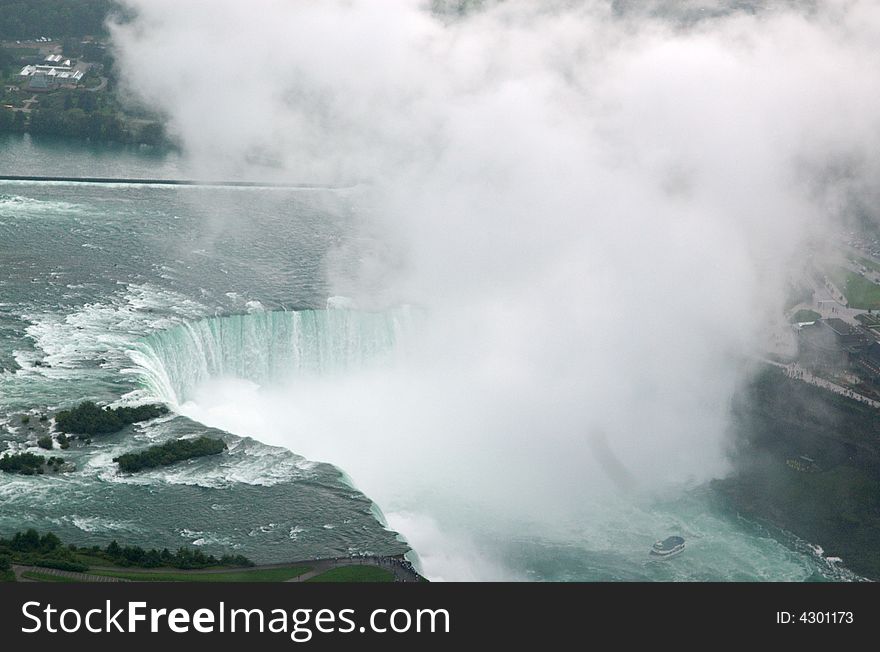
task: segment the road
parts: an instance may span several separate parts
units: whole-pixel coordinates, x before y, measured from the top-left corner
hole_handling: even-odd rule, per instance
[[[86,91],[93,92],[97,92],[103,90],[107,85],[108,81],[108,77],[101,76],[99,85],[93,88],[85,88]]]

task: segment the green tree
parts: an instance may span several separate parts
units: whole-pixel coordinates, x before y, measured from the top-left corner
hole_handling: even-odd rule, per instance
[[[61,540],[53,533],[49,532],[40,537],[40,550],[44,553],[49,553],[61,548]]]
[[[62,51],[66,57],[79,58],[82,54],[82,43],[80,38],[68,37],[63,40]]]
[[[14,112],[8,109],[0,107],[0,133],[7,133],[13,131],[14,121]]]
[[[86,113],[92,113],[97,108],[96,93],[88,91],[80,91],[78,94],[77,107],[81,109]]]
[[[153,122],[145,125],[140,131],[138,138],[139,142],[151,146],[161,146],[167,143],[167,139],[164,127],[161,123]]]
[[[14,68],[16,61],[15,57],[8,51],[0,46],[0,77],[5,75]]]
[[[13,537],[10,546],[13,550],[23,552],[34,551],[38,549],[40,545],[40,538],[39,534],[36,530],[31,528],[24,532],[17,532]]]
[[[23,39],[44,36],[54,37],[96,35],[102,35],[106,33],[105,21],[114,7],[112,0],[66,0],[62,2],[55,0],[0,0],[0,39]]]

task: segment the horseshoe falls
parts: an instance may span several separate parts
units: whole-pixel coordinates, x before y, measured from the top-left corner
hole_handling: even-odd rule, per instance
[[[194,390],[210,380],[223,377],[245,379],[264,385],[278,384],[295,377],[321,377],[358,369],[381,357],[390,355],[410,319],[408,310],[402,309],[387,313],[369,313],[340,309],[280,311],[223,316],[188,323],[145,337],[129,355],[143,371],[143,384],[156,399],[177,406],[190,399]]]
[[[75,464],[75,471],[50,477],[0,474],[0,531],[8,533],[32,526],[81,545],[105,545],[114,539],[148,547],[197,546],[210,553],[237,552],[264,563],[351,554],[408,554],[433,579],[606,580],[838,580],[843,572],[806,542],[780,536],[723,509],[703,482],[622,491],[589,464],[571,472],[579,452],[547,437],[553,423],[530,420],[525,409],[536,399],[525,392],[498,403],[509,391],[472,362],[486,345],[467,305],[442,311],[400,304],[375,307],[350,306],[324,279],[333,250],[361,245],[355,217],[361,200],[357,190],[164,187],[112,184],[0,182],[0,450],[39,452],[34,432],[21,418],[54,412],[88,399],[112,406],[161,401],[173,411],[166,417],[54,453]],[[95,149],[7,136],[0,151],[0,167],[27,160],[36,170],[68,165],[130,177],[179,176],[180,161],[121,150]],[[228,452],[134,475],[120,473],[111,459],[123,452],[203,432],[224,438]],[[656,537],[673,529],[688,538],[688,555],[661,564],[646,555]],[[536,310],[537,338],[566,331],[559,312]],[[627,441],[608,434],[609,447],[619,451]]]

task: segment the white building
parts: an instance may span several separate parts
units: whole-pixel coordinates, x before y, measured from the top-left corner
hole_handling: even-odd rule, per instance
[[[76,84],[80,82],[84,72],[72,69],[69,65],[28,65],[23,67],[19,73],[21,77],[27,77],[31,78],[31,89],[36,90],[50,90],[58,85],[71,84]],[[54,55],[59,57],[60,61],[60,55]]]

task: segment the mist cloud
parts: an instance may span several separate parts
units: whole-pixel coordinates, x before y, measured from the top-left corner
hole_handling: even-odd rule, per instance
[[[730,12],[695,21],[669,20],[662,11],[622,13],[609,2],[497,2],[464,15],[432,13],[422,1],[187,2],[129,1],[139,18],[112,31],[122,76],[133,94],[164,111],[197,173],[303,182],[361,183],[352,197],[364,237],[349,240],[326,263],[334,290],[371,309],[411,302],[427,315],[403,364],[292,388],[267,388],[246,407],[201,404],[194,415],[340,465],[425,556],[428,574],[448,578],[517,576],[487,550],[486,537],[510,533],[501,523],[538,523],[543,532],[611,528],[596,512],[597,496],[619,494],[622,482],[640,496],[699,483],[724,473],[729,401],[742,376],[741,361],[758,350],[765,330],[779,318],[789,268],[845,219],[852,202],[875,197],[880,145],[880,10],[873,2],[833,1],[805,11],[785,5],[752,13]],[[292,413],[296,425],[286,431],[259,414]]]

